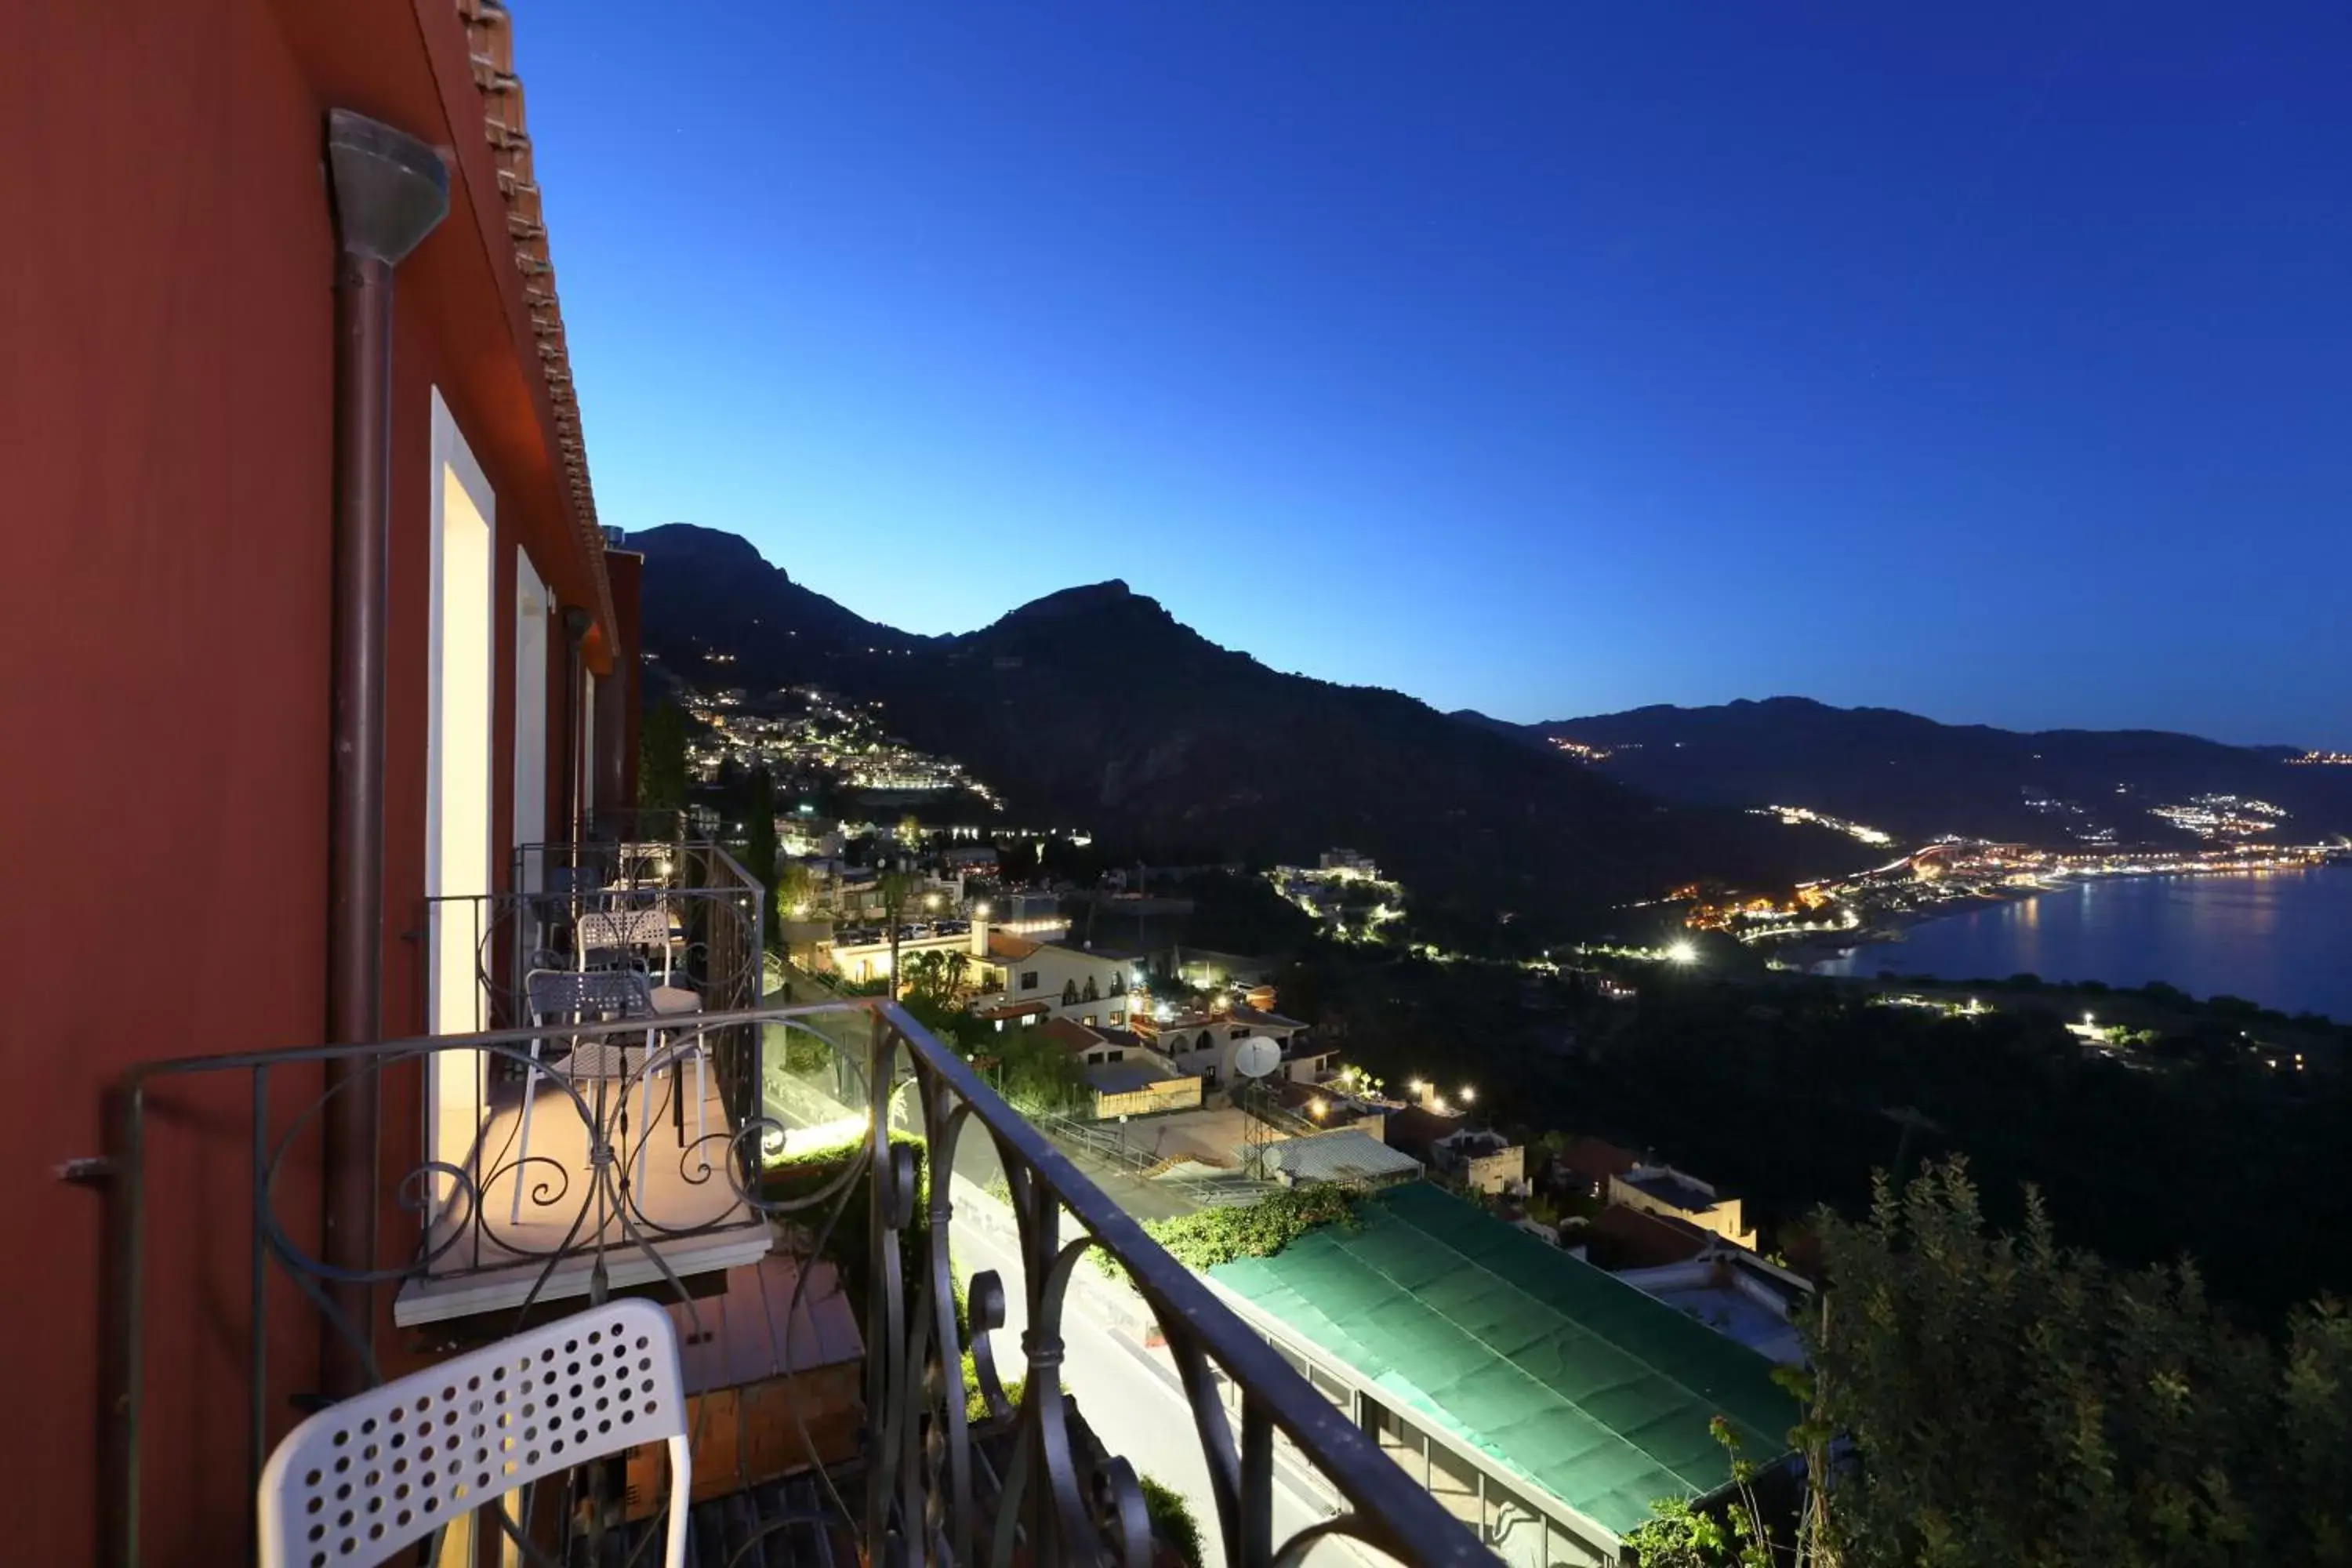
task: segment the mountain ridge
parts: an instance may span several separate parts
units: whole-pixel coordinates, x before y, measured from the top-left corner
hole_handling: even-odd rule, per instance
[[[1706,873],[1783,881],[1852,859],[1850,842],[1710,808],[1675,808],[1500,733],[1483,733],[1401,692],[1333,684],[1270,668],[1247,653],[1217,646],[1121,580],[1081,585],[1031,600],[971,633],[921,639],[861,619],[772,570],[762,575],[692,532],[650,530],[626,540],[646,554],[646,648],[681,678],[753,689],[812,680],[880,704],[887,729],[915,746],[953,757],[996,789],[1022,820],[1086,824],[1122,850],[1165,861],[1302,859],[1339,844],[1371,853],[1425,900],[1481,920],[1570,905],[1589,910],[1655,895],[1676,880]]]
[[[1445,714],[1404,693],[1286,673],[1211,641],[1121,578],[1075,585],[1029,600],[971,632],[924,637],[867,620],[796,582],[737,537],[683,524],[625,536],[645,556],[646,648],[687,683],[762,689],[812,682],[881,705],[888,730],[917,747],[957,758],[1026,821],[1088,825],[1123,853],[1171,861],[1300,859],[1343,843],[1372,854],[1416,890],[1471,916],[1573,904],[1588,910],[1649,898],[1695,879],[1767,886],[1859,868],[1855,840],[1756,816],[1764,805],[1804,806],[1917,842],[1948,834],[2048,843],[2193,843],[2152,808],[2214,792],[2277,800],[2291,811],[2289,837],[2352,830],[2352,769],[2285,767],[2288,749],[2245,748],[2162,731],[2013,731],[1787,696],[1689,710],[1663,704],[1540,725],[1517,725],[1466,710]],[[1590,763],[1562,753],[1559,739],[1589,748]]]
[[[2281,841],[2311,841],[2352,830],[2352,769],[2289,766],[2299,747],[2240,745],[2161,729],[2012,731],[1984,724],[1950,725],[1901,710],[1874,707],[1840,708],[1808,698],[1781,696],[1694,708],[1661,704],[1524,727],[1485,719],[1539,745],[1566,741],[1588,749],[1597,770],[1666,799],[1687,804],[1802,805],[1917,840],[1950,834],[2048,843],[2115,841],[2179,847],[2197,838],[2155,812],[2209,795],[2233,795],[2281,805],[2287,813]]]

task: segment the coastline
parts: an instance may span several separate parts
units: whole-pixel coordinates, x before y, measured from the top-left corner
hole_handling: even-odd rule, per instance
[[[1813,964],[1847,958],[1867,948],[1897,946],[1906,940],[1909,930],[1933,921],[2036,897],[2054,889],[2046,887],[1982,893],[1951,900],[1932,910],[1884,911],[1853,931],[1808,935],[1797,941],[1765,947],[1759,943],[1757,951],[1776,963],[1810,972]]]
[[[1756,949],[1761,955],[1782,965],[1810,973],[1814,964],[1848,959],[1868,948],[1899,945],[1915,927],[2007,904],[2027,900],[2075,885],[2181,878],[2236,877],[2273,874],[2283,867],[2246,868],[2168,868],[2117,872],[1973,892],[1941,903],[1934,909],[1881,911],[1851,931],[1811,934],[1796,941]],[[2317,869],[2340,862],[2331,858],[2313,862],[2300,869]]]

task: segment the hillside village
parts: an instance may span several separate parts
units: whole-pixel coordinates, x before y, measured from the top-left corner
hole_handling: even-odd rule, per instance
[[[1167,945],[1146,949],[1094,942],[1063,910],[1076,890],[1008,878],[995,847],[953,832],[877,835],[869,824],[812,826],[794,885],[808,889],[783,931],[786,965],[812,991],[894,994],[914,1002],[982,1068],[1027,1068],[1026,1089],[1006,1092],[1131,1211],[1152,1220],[1255,1200],[1266,1188],[1335,1182],[1369,1193],[1401,1183],[1426,1182],[1493,1214],[1529,1237],[1603,1268],[1778,1361],[1799,1356],[1790,1318],[1812,1289],[1804,1277],[1763,1258],[1739,1203],[1701,1178],[1596,1138],[1553,1132],[1526,1146],[1494,1130],[1474,1086],[1422,1079],[1390,1086],[1350,1062],[1307,1021],[1281,1010],[1279,958]],[[1265,882],[1339,940],[1370,940],[1403,894],[1367,856],[1335,847],[1310,867],[1274,867]],[[1131,891],[1115,869],[1101,901],[1181,918],[1190,901]],[[891,869],[845,863],[843,843],[859,842]]]

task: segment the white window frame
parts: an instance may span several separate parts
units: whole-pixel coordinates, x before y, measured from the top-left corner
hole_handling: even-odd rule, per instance
[[[496,886],[495,750],[498,621],[496,496],[436,387],[431,394],[427,725],[425,752],[426,799],[424,884],[428,899],[490,893]],[[455,887],[444,874],[443,751],[446,687],[444,644],[449,616],[460,607],[447,604],[447,482],[453,479],[486,531],[479,546],[483,578],[478,611],[487,643],[482,677],[482,857],[476,886]],[[427,1159],[462,1166],[471,1155],[487,1095],[486,1061],[478,1057],[464,1064],[437,1052],[428,1058],[424,1110]],[[428,1033],[472,1032],[482,1014],[480,989],[473,984],[470,1008],[447,994],[448,942],[474,940],[472,921],[461,931],[446,929],[447,907],[435,902],[427,923],[425,1026]],[[428,1224],[447,1194],[436,1191]],[[465,973],[473,974],[474,954],[467,953]]]

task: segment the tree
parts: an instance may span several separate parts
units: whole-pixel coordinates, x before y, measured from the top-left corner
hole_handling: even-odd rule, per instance
[[[1023,1112],[1066,1111],[1087,1101],[1089,1092],[1082,1064],[1064,1045],[1030,1028],[1023,1028],[991,1037],[971,1047],[972,1063],[994,1079],[1002,1096]]]
[[[918,954],[908,962],[908,983],[905,989],[908,1003],[943,1009],[951,1006],[962,992],[969,970],[969,955],[963,952],[933,951]]]
[[[742,847],[744,869],[761,887],[764,933],[771,949],[781,949],[781,923],[776,895],[779,853],[773,780],[764,765],[752,773],[750,780]]]
[[[676,702],[665,699],[645,712],[640,731],[640,750],[638,773],[638,805],[646,810],[682,810],[687,802],[688,778],[686,717]]]
[[[916,877],[894,858],[885,858],[877,880],[877,891],[883,902],[890,943],[891,995],[898,994],[900,928],[905,906],[914,889]]]
[[[2237,1331],[2211,1309],[2193,1265],[2126,1273],[2059,1247],[2038,1194],[2028,1192],[2022,1234],[2005,1237],[1988,1228],[1964,1163],[1956,1158],[1898,1187],[1881,1177],[1868,1217],[1850,1224],[1824,1212],[1820,1220],[1834,1288],[1811,1345],[1821,1394],[1816,1418],[1852,1437],[1859,1465],[1830,1490],[1832,1532],[1849,1566],[2352,1563],[2352,1318],[2330,1301],[2296,1311],[2280,1342]]]
[[[814,890],[814,879],[807,867],[797,859],[785,859],[778,867],[775,875],[775,902],[786,918],[798,919],[811,902]]]

